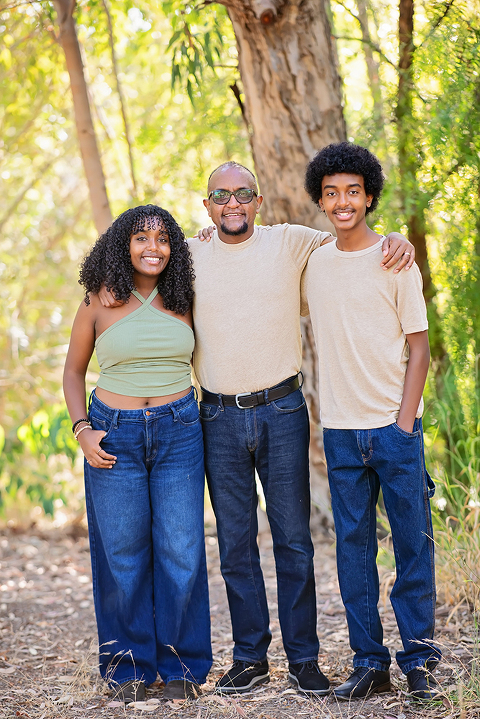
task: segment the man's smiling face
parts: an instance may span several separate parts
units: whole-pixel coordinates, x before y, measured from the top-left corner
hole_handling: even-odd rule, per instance
[[[212,175],[209,182],[208,192],[210,199],[204,200],[204,204],[213,222],[221,234],[232,237],[238,237],[240,241],[248,238],[243,235],[249,236],[253,233],[254,220],[262,202],[263,197],[254,195],[251,202],[242,205],[233,194],[226,205],[217,205],[211,197],[211,193],[216,190],[225,190],[232,192],[242,189],[249,189],[259,192],[254,177],[245,169],[235,166],[233,167],[221,168]]]

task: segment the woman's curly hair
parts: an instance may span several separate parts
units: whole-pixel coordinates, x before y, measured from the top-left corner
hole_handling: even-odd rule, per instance
[[[382,191],[384,180],[382,168],[377,158],[368,150],[364,147],[347,142],[341,142],[328,145],[316,154],[306,168],[305,188],[314,203],[318,205],[322,195],[322,181],[325,176],[340,173],[356,174],[363,177],[366,195],[373,195],[371,206],[366,208],[366,215],[376,209]]]
[[[81,266],[79,283],[85,287],[85,304],[89,304],[89,293],[98,294],[103,284],[119,301],[128,302],[131,292],[135,289],[134,280],[134,270],[130,256],[130,240],[132,235],[142,230],[146,225],[149,229],[160,219],[168,233],[171,251],[170,258],[166,267],[159,276],[157,286],[165,308],[182,315],[186,314],[191,307],[194,295],[193,286],[194,275],[192,259],[182,230],[169,212],[155,205],[146,205],[127,210],[117,217],[112,224],[99,238],[89,253],[84,259]]]

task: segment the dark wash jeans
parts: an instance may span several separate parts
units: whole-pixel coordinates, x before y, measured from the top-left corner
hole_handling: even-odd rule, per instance
[[[383,643],[383,633],[378,609],[379,585],[377,568],[376,506],[380,487],[391,528],[396,564],[396,579],[391,592],[391,599],[403,645],[403,651],[397,652],[396,659],[404,674],[418,666],[433,666],[441,657],[440,651],[432,644],[435,618],[435,579],[433,534],[429,498],[433,496],[434,486],[425,468],[421,419],[416,419],[413,433],[408,433],[395,424],[371,430],[324,429],[324,441],[337,541],[337,564],[341,594],[346,611],[351,647],[355,653],[353,665],[385,670],[390,666],[390,653]]]
[[[108,432],[100,443],[106,451],[118,457],[113,469],[96,469],[85,463],[85,482],[92,565],[94,598],[100,649],[100,672],[113,686],[131,679],[141,679],[150,685],[157,679],[157,671],[164,681],[186,678],[203,684],[212,663],[208,594],[204,539],[204,471],[202,434],[197,403],[192,389],[187,396],[167,405],[137,410],[118,410],[110,408],[92,395],[89,413],[93,427]]]
[[[308,414],[303,395],[300,389],[283,398],[251,409],[217,406],[202,402],[200,408],[204,434],[206,474],[213,506],[216,517],[222,575],[226,583],[234,640],[234,659],[253,662],[264,660],[271,638],[268,609],[257,541],[257,494],[255,480],[256,468],[264,490],[267,513],[272,533],[277,576],[278,610],[284,646],[289,661],[293,663],[317,659],[319,646],[316,631],[315,583],[313,565],[313,547],[309,530],[310,502],[308,457],[309,429]]]

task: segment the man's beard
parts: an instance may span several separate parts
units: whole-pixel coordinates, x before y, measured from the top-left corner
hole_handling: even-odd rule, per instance
[[[237,229],[233,230],[230,229],[225,226],[225,224],[221,223],[220,227],[223,233],[227,235],[234,236],[238,236],[243,234],[247,232],[248,230],[248,225],[247,221],[244,221],[243,225]]]

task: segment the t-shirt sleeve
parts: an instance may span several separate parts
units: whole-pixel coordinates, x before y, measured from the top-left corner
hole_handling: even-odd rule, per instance
[[[397,307],[398,315],[403,331],[405,335],[424,331],[428,329],[428,324],[425,300],[423,294],[423,283],[421,274],[418,266],[414,263],[409,271],[402,270],[395,277],[397,284]]]
[[[293,261],[298,268],[303,271],[310,256],[313,251],[318,248],[325,239],[332,236],[330,232],[324,232],[303,226],[299,225],[288,225],[286,235],[288,245]]]

